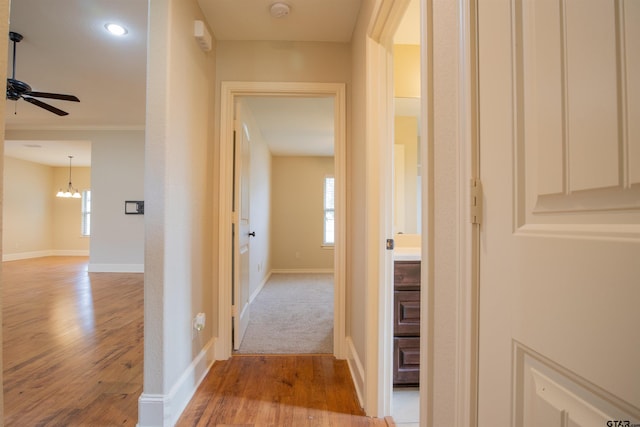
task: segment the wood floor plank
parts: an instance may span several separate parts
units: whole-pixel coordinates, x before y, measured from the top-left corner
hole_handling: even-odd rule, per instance
[[[286,426],[387,427],[385,420],[366,417],[359,406],[346,362],[327,355],[256,355],[252,356],[235,356],[226,361],[218,361],[202,383],[176,426]]]
[[[28,260],[4,262],[2,280],[3,299],[4,399],[5,426],[77,426],[81,425],[102,426],[112,425],[135,426],[137,419],[137,402],[142,390],[143,334],[143,274],[87,273],[87,257],[48,257]]]
[[[4,425],[8,427],[55,426],[136,426],[138,399],[142,391],[143,349],[143,274],[87,273],[87,259],[80,257],[51,257],[3,263],[2,285],[4,366]],[[327,355],[243,356],[215,363],[181,417],[177,426],[256,427],[293,426],[386,427],[386,421],[366,417],[359,406],[346,362]]]

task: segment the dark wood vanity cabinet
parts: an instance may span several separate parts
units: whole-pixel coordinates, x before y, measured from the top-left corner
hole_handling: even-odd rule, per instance
[[[420,261],[394,261],[394,346],[393,383],[397,386],[413,386],[419,384],[420,334]]]

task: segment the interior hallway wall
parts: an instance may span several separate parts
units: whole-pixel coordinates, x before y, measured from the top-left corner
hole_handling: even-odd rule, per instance
[[[216,79],[218,84],[223,81],[291,82],[349,83],[351,79],[350,70],[350,43],[322,42],[289,42],[267,41],[218,41],[217,46],[217,60]]]
[[[213,236],[217,215],[212,203],[217,180],[214,170],[217,159],[213,154],[213,96],[215,89],[215,39],[212,51],[203,52],[193,36],[194,20],[206,21],[196,0],[153,0],[149,4],[147,88],[144,183],[145,217],[145,304],[144,377],[143,392],[139,400],[138,426],[173,426],[213,361],[215,342],[217,296],[212,272],[216,253]],[[192,320],[200,311],[206,315],[205,327],[199,331],[194,331]]]
[[[346,326],[349,343],[348,356],[354,367],[354,379],[356,387],[360,392],[360,399],[364,405],[365,378],[366,374],[364,370],[367,363],[366,341],[367,343],[366,306],[367,296],[371,291],[367,282],[367,197],[366,165],[367,143],[367,78],[368,28],[373,15],[375,0],[363,0],[358,19],[352,38],[351,50],[352,54],[352,102],[351,117],[349,121],[350,139],[347,149],[348,192],[347,197],[347,278],[346,303],[347,309]]]

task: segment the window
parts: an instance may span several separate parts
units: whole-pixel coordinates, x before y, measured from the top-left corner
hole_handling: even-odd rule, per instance
[[[82,201],[81,205],[82,221],[81,229],[82,236],[90,236],[91,200],[91,190],[84,190],[82,193]]]
[[[326,176],[324,184],[324,232],[323,245],[334,245],[335,210],[334,203],[334,177],[330,176]]]

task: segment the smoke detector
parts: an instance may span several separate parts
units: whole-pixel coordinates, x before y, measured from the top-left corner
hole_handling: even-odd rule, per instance
[[[290,11],[290,7],[287,3],[278,2],[273,4],[272,4],[270,8],[270,13],[272,17],[277,18],[283,18],[289,15]]]

